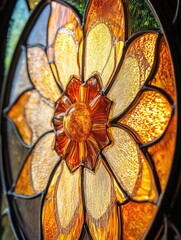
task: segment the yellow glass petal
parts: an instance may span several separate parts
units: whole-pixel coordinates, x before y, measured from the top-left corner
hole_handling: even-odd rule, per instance
[[[51,182],[44,204],[42,216],[43,224],[43,229],[44,239],[51,239],[52,231],[51,227],[56,230],[56,239],[79,239],[81,233],[83,222],[83,211],[81,193],[81,171],[80,167],[76,172],[71,173],[67,167],[65,161],[63,161],[60,166],[57,170]],[[48,206],[50,207],[50,211],[51,215],[54,215],[52,219],[53,219],[52,225],[48,223],[49,215],[49,211]]]
[[[98,0],[92,0],[94,1],[90,1],[86,15],[85,31],[87,32],[96,22],[103,21],[107,22],[110,27],[115,39],[120,39],[118,40],[124,41],[125,37],[125,27],[124,10],[123,6],[122,1],[118,0],[106,0],[102,1]]]
[[[154,178],[150,167],[141,151],[137,147],[135,142],[130,135],[123,130],[119,128],[111,128],[111,132],[113,141],[112,145],[103,150],[105,156],[119,183],[128,194],[130,196],[134,199],[140,201],[146,200],[155,201],[157,200],[157,190],[155,184]],[[119,187],[116,183],[115,187],[116,193],[119,194],[118,197],[121,201],[124,201],[123,195],[120,191]]]
[[[54,108],[47,104],[47,103],[40,95],[37,91],[32,91],[30,92],[29,93],[29,98],[28,98],[24,107],[24,110],[25,120],[28,124],[32,132],[32,134],[31,143],[35,143],[38,138],[44,133],[52,128],[51,123],[52,117],[54,112]]]
[[[138,203],[130,202],[121,206],[121,213],[123,221],[123,227],[122,231],[124,240],[129,240],[142,239],[144,238],[144,234],[146,233],[154,218],[157,208],[158,207],[153,204],[149,203]]]
[[[107,63],[111,54],[112,46],[112,38],[110,30],[108,26],[104,23],[102,23],[95,25],[88,33],[86,39],[85,65],[85,81],[89,78],[92,73],[97,72],[101,75],[103,71],[106,66]],[[113,70],[112,68],[110,74],[111,74]],[[105,85],[104,81],[102,85]]]
[[[55,52],[55,63],[57,67],[61,83],[62,84],[64,89],[66,88],[67,84],[69,81],[71,76],[76,76],[79,78],[80,72],[79,74],[78,59],[78,44],[77,44],[73,34],[69,29],[63,28],[65,29],[61,29],[57,35],[55,42],[54,48]]]
[[[148,148],[148,152],[149,152],[154,162],[156,170],[157,173],[159,178],[162,192],[164,192],[168,179],[170,172],[172,164],[175,149],[176,131],[176,116],[174,116],[170,123],[166,132],[163,138],[159,142]]]
[[[139,90],[140,86],[140,75],[139,66],[137,60],[134,58],[128,57],[130,58],[126,58],[116,79],[108,94],[108,98],[113,101],[110,117],[114,117],[125,110],[134,99]]]
[[[141,168],[139,156],[137,147],[134,141],[130,136],[130,135],[123,130],[118,128],[111,128],[111,133],[113,141],[112,145],[103,150],[103,154],[104,154],[109,164],[121,186],[127,191],[129,195],[133,196],[137,189],[136,188],[136,184],[140,175]]]
[[[37,91],[44,97],[53,103],[60,97],[60,92],[55,81],[49,65],[48,62],[47,58],[44,51],[41,48],[37,47],[32,47],[27,49],[28,63],[28,68],[30,76],[31,79]]]
[[[86,48],[91,49],[86,51],[85,57],[86,61],[86,66],[85,75],[87,79],[90,75],[90,74],[94,72],[98,72],[102,75],[103,87],[107,86],[115,70],[115,66],[117,66],[120,60],[122,55],[122,51],[125,39],[125,22],[124,9],[122,1],[116,0],[108,0],[102,1],[94,0],[89,3],[85,16],[86,22],[85,22],[86,44]],[[93,55],[89,57],[90,53]],[[115,48],[117,52],[115,53]]]
[[[155,139],[161,136],[164,132],[169,122],[172,113],[172,109],[169,103],[164,96],[159,93],[154,91],[147,91],[142,94],[140,98],[135,105],[137,105],[127,114],[126,114],[124,118],[119,121],[124,124],[125,124],[134,130],[138,134],[144,144]]]
[[[29,126],[26,121],[26,119],[24,115],[24,108],[29,96],[29,92],[28,91],[24,93],[23,93],[13,106],[11,108],[8,112],[8,117],[12,119],[15,124],[17,129],[21,136],[25,144],[30,145],[31,143],[32,136],[32,132]]]
[[[112,116],[114,117],[125,110],[134,99],[140,88],[144,84],[148,77],[153,67],[154,60],[155,54],[155,47],[158,36],[154,33],[144,33],[135,39],[130,45],[127,50],[123,64],[116,78],[114,83],[109,92],[107,96],[113,101],[112,112]]]
[[[34,9],[38,4],[40,1],[41,0],[28,0],[28,2],[30,9]]]
[[[166,42],[164,38],[162,38],[160,43],[159,60],[158,69],[156,74],[150,84],[161,88],[165,90],[172,98],[173,99],[175,99],[174,76],[173,66],[169,50]]]
[[[16,184],[15,191],[18,194],[27,195],[29,196],[36,193],[40,192],[44,190],[47,184],[50,175],[52,170],[57,162],[59,158],[56,152],[52,149],[52,145],[54,138],[54,133],[48,133],[38,141],[33,150],[28,157],[21,171],[18,179]]]
[[[96,168],[95,172],[91,171],[87,169],[84,170],[84,183],[85,203],[87,212],[86,217],[87,224],[91,235],[93,239],[109,239],[113,239],[113,237],[118,240],[118,218],[117,209],[115,201],[115,196],[113,187],[113,183],[111,177],[106,169],[99,158],[99,162]]]

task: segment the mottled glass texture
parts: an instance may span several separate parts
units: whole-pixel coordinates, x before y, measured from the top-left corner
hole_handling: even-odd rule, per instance
[[[76,13],[69,5],[53,1],[44,7],[34,23],[34,27],[25,37],[26,66],[25,71],[31,87],[26,88],[6,106],[5,113],[7,120],[11,122],[21,143],[29,150],[9,193],[18,199],[23,198],[25,202],[42,195],[42,200],[39,206],[39,219],[43,239],[79,239],[85,234],[92,239],[122,239],[126,240],[137,239],[142,239],[148,230],[155,216],[167,183],[172,164],[174,149],[176,125],[176,117],[174,113],[175,104],[174,75],[172,63],[168,47],[163,35],[156,31],[148,31],[140,32],[128,40],[129,32],[127,28],[127,12],[122,0],[90,0],[86,10],[83,24]],[[43,30],[48,32],[42,36],[39,28],[41,21],[44,21]],[[15,63],[18,73],[23,56]],[[14,76],[14,87],[22,79],[19,75],[20,80]],[[21,214],[25,211],[19,202],[18,208]],[[26,216],[25,223],[27,232],[28,220]],[[33,239],[32,227],[29,235]],[[38,237],[36,228],[34,238]]]

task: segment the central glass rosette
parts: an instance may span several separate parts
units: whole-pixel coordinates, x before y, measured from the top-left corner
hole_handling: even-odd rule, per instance
[[[75,78],[71,79],[66,89],[56,103],[55,113],[54,114],[53,121],[56,137],[55,149],[58,154],[66,161],[71,171],[72,170],[76,169],[79,165],[83,165],[92,170],[95,166],[98,152],[104,147],[110,143],[109,138],[107,132],[107,124],[110,106],[111,106],[111,101],[105,96],[101,95],[101,88],[98,80],[96,76],[94,76],[84,83],[79,80]]]

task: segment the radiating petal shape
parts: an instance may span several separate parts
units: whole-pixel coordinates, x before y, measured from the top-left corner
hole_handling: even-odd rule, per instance
[[[162,38],[160,42],[159,61],[158,65],[158,69],[154,77],[149,84],[159,87],[167,92],[173,98],[171,99],[175,99],[175,94],[174,77],[174,73],[173,66],[170,53],[166,42],[164,38]]]
[[[108,26],[104,23],[100,23],[93,27],[88,33],[86,39],[85,61],[85,79],[87,80],[92,74],[97,72],[101,75],[106,65],[111,53],[113,43],[112,42],[112,38],[110,30]],[[111,71],[110,75],[113,72]],[[101,80],[104,81],[104,79]]]
[[[69,143],[69,139],[65,133],[60,130],[62,129],[56,131],[56,136],[55,147],[56,151],[60,156],[64,156],[64,155]]]
[[[157,195],[156,190],[154,179],[153,179],[150,167],[145,162],[144,157],[141,151],[139,150],[131,136],[125,131],[119,128],[111,128],[112,135],[113,141],[112,145],[103,150],[103,153],[106,157],[108,163],[115,175],[119,183],[122,187],[128,194],[130,196],[134,198],[139,191],[140,187],[144,186],[143,187],[145,191],[139,196],[139,200],[146,200],[144,199],[151,200],[156,200]],[[153,194],[155,198],[153,199]],[[148,185],[145,183],[148,182]]]
[[[32,132],[32,138],[31,142],[33,143],[45,132],[51,129],[52,128],[51,123],[54,111],[54,108],[50,105],[48,105],[44,98],[43,99],[37,91],[32,91],[30,92],[29,93],[29,97],[25,105],[24,110],[25,121],[27,122]]]
[[[131,110],[121,119],[118,121],[128,126],[134,130],[138,134],[141,139],[142,142],[145,143],[152,141],[161,136],[164,132],[168,124],[172,114],[172,110],[171,106],[164,96],[157,92],[153,91],[145,91],[140,97]]]
[[[77,43],[72,31],[69,30],[65,28],[63,28],[58,31],[55,42],[54,46],[55,62],[57,68],[61,83],[64,89],[65,89],[70,79],[73,75],[79,78],[80,78],[80,72],[78,60],[78,43]]]
[[[155,54],[155,48],[158,37],[156,33],[150,33],[144,33],[136,38],[132,42],[128,48],[125,56],[124,61],[118,74],[110,90],[107,95],[109,99],[113,101],[112,112],[112,116],[114,117],[125,110],[130,104],[133,101],[139,90],[143,85],[147,79],[153,67]]]
[[[66,28],[70,30],[74,35],[79,44],[80,43],[82,39],[82,35],[81,24],[79,18],[76,13],[72,10],[70,6],[66,6],[65,4],[61,4],[57,2],[52,2],[52,10],[51,15],[49,20],[48,31],[48,45],[51,46],[52,46],[55,40],[56,35],[58,30],[62,28]],[[54,59],[49,59],[52,60]]]
[[[72,78],[68,84],[65,92],[67,96],[68,96],[72,103],[74,103],[80,101],[80,90],[82,83],[81,81],[75,78]]]
[[[37,47],[32,47],[27,49],[28,65],[28,69],[32,83],[33,83],[37,91],[44,97],[53,103],[60,97],[60,92],[55,81],[49,65],[48,62],[47,58],[44,51],[41,48]]]
[[[101,91],[101,87],[98,79],[94,76],[95,77],[91,77],[86,83],[87,88],[88,86],[88,102],[90,103],[93,99],[97,97],[97,96],[100,92]]]
[[[29,155],[21,171],[16,183],[15,189],[15,193],[23,195],[31,196],[32,195],[41,192],[45,189],[46,186],[51,173],[59,158],[55,151],[54,152],[52,144],[54,141],[54,133],[48,133],[40,139],[35,146],[32,151]]]
[[[29,126],[26,121],[24,114],[24,108],[29,97],[29,93],[28,91],[24,93],[23,93],[15,103],[10,109],[8,112],[8,117],[12,119],[15,124],[18,131],[25,144],[30,145],[31,143],[32,136],[32,132]]]
[[[106,129],[108,119],[107,119],[109,112],[109,111],[111,104],[110,100],[107,97],[99,95],[99,96],[92,101],[90,105],[91,106],[92,114],[92,128],[91,135],[97,142],[100,149],[102,147],[109,143],[109,139],[107,133],[107,127]]]
[[[94,72],[99,72],[102,76],[102,82],[104,87],[108,84],[117,65],[122,55],[123,43],[125,40],[125,25],[124,8],[122,2],[118,0],[114,1],[107,0],[103,2],[96,0],[94,0],[89,3],[85,16],[85,20],[86,19],[84,28],[86,35],[86,45],[85,60],[86,64],[85,73],[86,79]]]
[[[87,169],[84,169],[84,182],[85,204],[87,213],[86,214],[86,221],[91,235],[93,239],[119,239],[118,222],[119,222],[118,217],[115,195],[112,178],[111,177],[100,160],[99,161],[95,173]]]
[[[81,163],[81,160],[80,156],[81,154],[79,150],[79,143],[75,141],[71,141],[71,139],[68,143],[65,153],[63,156],[63,159],[65,159],[67,163],[67,165],[71,171],[75,170]]]
[[[83,213],[83,209],[81,193],[81,171],[80,167],[76,172],[71,173],[67,167],[65,161],[63,161],[56,171],[50,184],[46,197],[44,201],[42,215],[42,221],[43,235],[44,239],[79,239],[81,232],[84,218]]]

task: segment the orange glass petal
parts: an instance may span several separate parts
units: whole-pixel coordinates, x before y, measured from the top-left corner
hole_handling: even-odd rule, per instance
[[[32,136],[32,132],[29,126],[26,121],[26,119],[24,113],[24,108],[28,100],[29,94],[28,92],[23,93],[20,97],[16,102],[11,108],[8,112],[8,117],[12,119],[16,126],[22,138],[25,143],[25,144],[30,145],[31,143]]]
[[[81,83],[82,85],[81,81],[75,78],[74,78],[72,79],[71,79],[67,86],[66,91],[65,89],[65,94],[69,97],[72,103],[74,103],[80,101],[80,93]]]
[[[135,131],[139,136],[143,142],[144,143],[146,143],[155,139],[161,136],[164,132],[168,124],[172,114],[172,110],[171,106],[164,96],[157,92],[153,91],[145,91],[141,96],[139,100],[135,103],[135,108],[133,105],[133,109],[124,116],[123,119],[120,119],[119,122],[124,124],[128,126]]]
[[[174,75],[173,66],[169,50],[165,39],[163,38],[162,38],[160,43],[159,56],[158,69],[156,73],[156,74],[151,82],[151,86],[152,85],[159,87],[167,92],[171,96],[174,101],[175,99],[175,92],[174,79]]]

